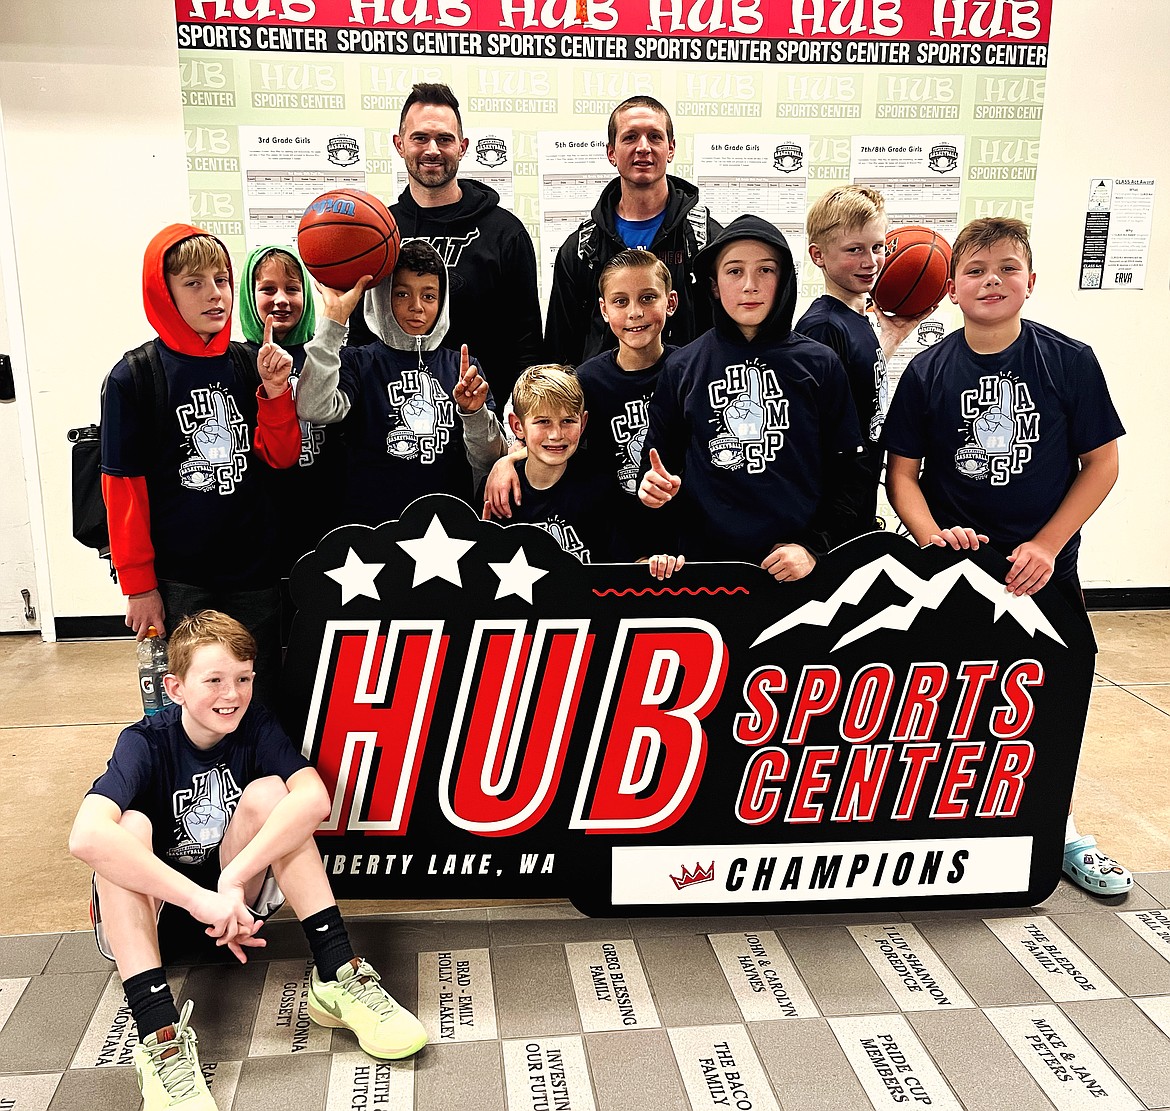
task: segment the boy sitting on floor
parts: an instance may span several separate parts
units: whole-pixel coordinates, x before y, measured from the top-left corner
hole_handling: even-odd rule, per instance
[[[422,1024],[381,988],[377,971],[354,954],[312,835],[331,807],[323,782],[262,704],[251,705],[255,641],[241,624],[220,612],[205,610],[183,619],[171,635],[166,690],[174,705],[123,730],[107,765],[82,802],[70,836],[70,852],[94,869],[92,912],[99,952],[116,963],[140,1037],[133,1056],[146,1111],[182,1106],[187,1111],[216,1111],[200,1069],[189,1000],[179,1016],[162,962],[194,923],[245,963],[247,948],[265,946],[258,927],[289,898],[316,960],[306,1008],[318,1025],[351,1029],[367,1054],[393,1060],[414,1054],[428,1039]]]

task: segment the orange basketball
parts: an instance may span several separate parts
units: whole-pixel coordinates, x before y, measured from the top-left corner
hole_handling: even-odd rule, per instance
[[[383,202],[374,195],[354,189],[337,189],[322,194],[307,207],[299,223],[296,246],[309,272],[326,287],[345,291],[351,289],[364,274],[373,276],[371,287],[384,279],[393,269],[397,260],[401,238],[395,220]]]
[[[886,236],[886,261],[873,289],[873,299],[881,310],[892,315],[915,317],[935,306],[943,297],[950,271],[951,251],[949,243],[929,227],[910,225],[891,229]]]

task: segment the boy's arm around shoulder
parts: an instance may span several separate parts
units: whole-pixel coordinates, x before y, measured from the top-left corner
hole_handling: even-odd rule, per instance
[[[305,347],[305,361],[298,378],[296,398],[296,410],[298,418],[318,424],[337,423],[345,419],[351,408],[351,398],[339,387],[341,368],[341,352],[346,333],[345,326],[325,316],[319,322],[315,334]]]

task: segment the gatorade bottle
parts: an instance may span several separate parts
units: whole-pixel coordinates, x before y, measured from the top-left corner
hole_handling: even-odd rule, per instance
[[[172,704],[165,691],[163,678],[167,672],[167,650],[166,643],[153,625],[148,628],[146,637],[138,643],[136,648],[140,690],[145,714],[151,716]]]

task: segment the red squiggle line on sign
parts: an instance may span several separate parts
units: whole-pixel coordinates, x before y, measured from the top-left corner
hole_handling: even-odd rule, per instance
[[[741,586],[731,589],[722,587],[716,588],[627,588],[619,591],[613,588],[608,588],[604,590],[591,590],[594,595],[600,597],[611,595],[618,597],[629,595],[637,597],[646,595],[657,596],[665,595],[674,596],[680,596],[717,595],[721,594],[732,595],[739,593],[750,594],[750,590]]]

